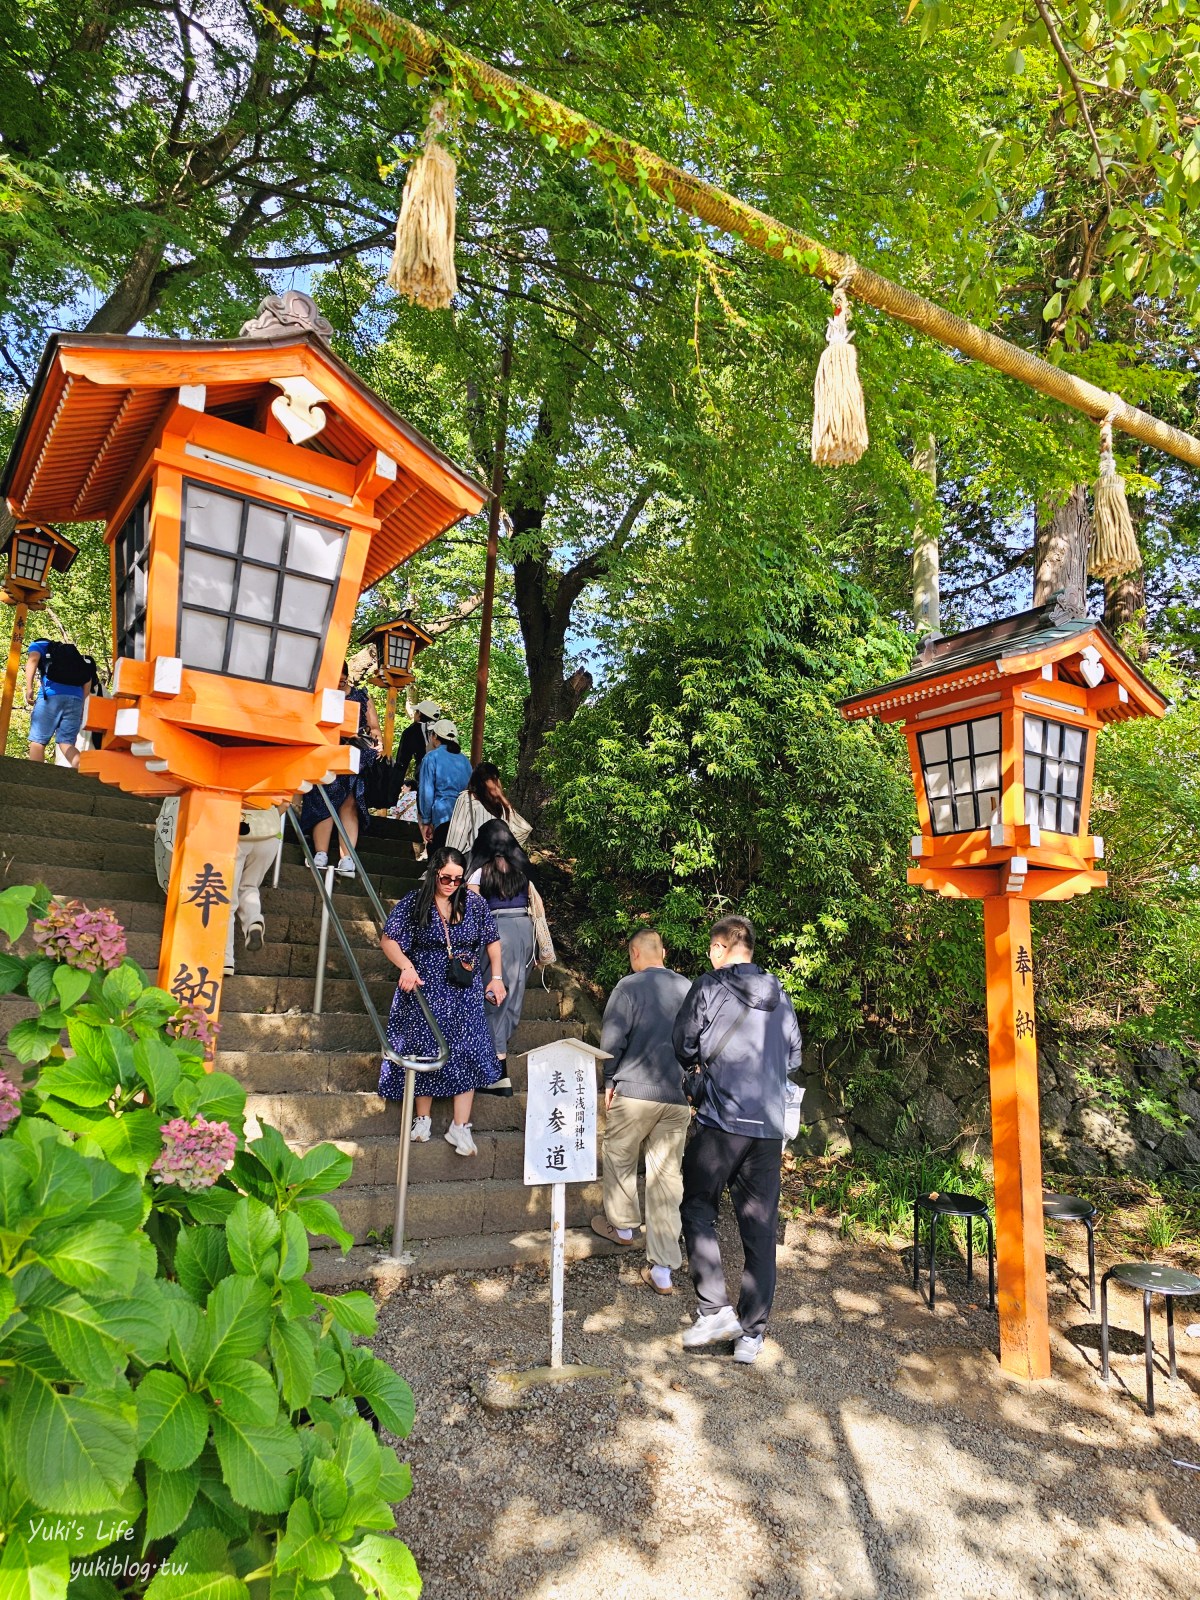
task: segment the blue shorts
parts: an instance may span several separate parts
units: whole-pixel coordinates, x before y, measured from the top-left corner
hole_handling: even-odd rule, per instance
[[[42,692],[32,708],[29,739],[30,743],[44,746],[52,742],[60,746],[75,746],[79,734],[83,715],[84,700],[82,696],[60,694],[48,697]]]

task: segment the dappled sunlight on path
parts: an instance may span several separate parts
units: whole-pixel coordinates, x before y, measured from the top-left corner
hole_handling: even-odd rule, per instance
[[[1171,1457],[1195,1460],[1200,1429],[1200,1349],[1181,1338],[1181,1383],[1158,1382],[1159,1416],[1148,1420],[1141,1409],[1140,1342],[1128,1332],[1141,1318],[1115,1303],[1114,1378],[1107,1391],[1098,1381],[1094,1321],[1062,1268],[1053,1287],[1055,1378],[1033,1389],[1005,1378],[994,1355],[995,1324],[978,1277],[972,1291],[950,1255],[943,1297],[932,1315],[911,1292],[909,1254],[845,1242],[823,1221],[788,1224],[776,1310],[763,1356],[750,1368],[735,1367],[726,1349],[687,1357],[677,1340],[695,1305],[686,1283],[673,1299],[648,1293],[630,1256],[572,1264],[567,1275],[566,1358],[609,1368],[615,1379],[533,1391],[524,1411],[488,1412],[471,1391],[491,1366],[535,1366],[548,1358],[548,1286],[541,1272],[450,1278],[401,1290],[382,1309],[377,1346],[415,1385],[419,1417],[409,1446],[415,1493],[400,1511],[400,1528],[425,1574],[427,1600],[464,1596],[510,1600],[814,1600],[826,1596],[857,1600],[1007,1600],[1033,1594],[1078,1600],[1118,1591],[1125,1600],[1190,1600],[1197,1590],[1200,1476],[1171,1465]]]

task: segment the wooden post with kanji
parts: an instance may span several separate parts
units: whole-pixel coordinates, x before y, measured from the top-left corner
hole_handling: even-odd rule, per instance
[[[524,1171],[526,1186],[551,1185],[551,1345],[550,1368],[563,1367],[562,1342],[565,1260],[566,1184],[595,1182],[597,1174],[597,1062],[610,1058],[607,1053],[579,1039],[565,1039],[530,1051],[527,1057],[528,1087]]]

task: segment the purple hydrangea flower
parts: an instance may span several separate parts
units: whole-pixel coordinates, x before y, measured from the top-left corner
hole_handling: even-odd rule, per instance
[[[116,970],[126,958],[127,950],[124,930],[111,910],[103,907],[92,910],[76,899],[55,899],[44,916],[33,923],[33,940],[43,955],[88,972]]]
[[[199,1115],[193,1120],[177,1118],[162,1126],[163,1149],[151,1168],[155,1181],[162,1184],[173,1184],[190,1191],[209,1188],[232,1166],[236,1150],[236,1136],[225,1121],[209,1122]]]
[[[175,1015],[167,1020],[166,1027],[168,1034],[176,1038],[188,1038],[198,1040],[205,1048],[206,1056],[211,1054],[220,1030],[220,1024],[195,1003],[180,1005]]]
[[[0,1074],[0,1134],[20,1116],[20,1092],[17,1086],[8,1078]]]

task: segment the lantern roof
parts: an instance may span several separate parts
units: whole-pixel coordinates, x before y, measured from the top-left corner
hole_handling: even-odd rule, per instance
[[[57,331],[48,342],[8,460],[0,477],[0,489],[20,519],[107,520],[115,511],[141,455],[180,388],[204,386],[204,410],[228,421],[247,423],[280,394],[279,378],[303,378],[318,387],[326,426],[302,447],[355,463],[378,449],[397,461],[397,478],[374,502],[382,526],[372,538],[362,582],[364,589],[487,501],[488,492],[391,409],[314,332],[300,329],[279,336],[207,341]]]
[[[364,646],[390,630],[402,627],[419,637],[427,645],[432,645],[433,637],[406,613],[387,621],[376,622],[362,633],[357,641],[360,646]]]
[[[57,529],[41,523],[24,521],[10,528],[7,534],[0,537],[0,556],[7,554],[16,538],[23,535],[38,534],[50,540],[52,546],[51,567],[61,571],[68,571],[79,552],[79,547],[60,533]]]
[[[1053,666],[1061,679],[1087,688],[1099,683],[1094,662],[1127,693],[1098,712],[1102,721],[1119,721],[1145,715],[1162,716],[1168,703],[1098,619],[1073,617],[1065,613],[1058,595],[1042,606],[955,634],[926,640],[910,673],[869,692],[838,702],[843,713],[850,721],[872,715],[897,717],[909,707],[929,703],[973,686]]]

